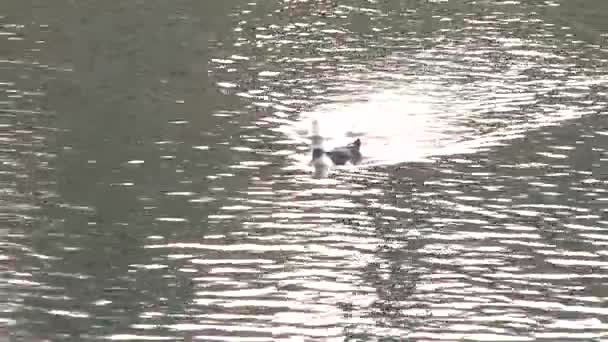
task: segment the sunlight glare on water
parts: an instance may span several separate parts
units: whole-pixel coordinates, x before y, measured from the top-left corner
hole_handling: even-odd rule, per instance
[[[358,89],[353,95],[345,94],[327,98],[328,102],[303,113],[294,121],[288,121],[276,129],[296,143],[310,144],[310,127],[314,119],[320,122],[322,135],[328,148],[344,145],[359,136],[364,143],[364,166],[387,165],[409,162],[429,161],[434,157],[470,153],[505,144],[510,140],[524,137],[527,132],[597,112],[603,108],[599,103],[593,106],[572,104],[565,106],[548,103],[552,96],[546,96],[562,89],[572,91],[569,96],[574,98],[585,97],[583,92],[603,83],[601,78],[582,79],[577,77],[552,79],[548,77],[541,81],[531,80],[527,75],[531,69],[547,67],[529,60],[530,54],[514,54],[510,62],[511,66],[501,74],[488,74],[482,70],[464,73],[472,66],[466,56],[472,54],[467,50],[454,47],[448,51],[441,52],[455,55],[449,64],[427,62],[437,70],[443,77],[432,76],[421,81],[412,76],[397,78],[384,72],[378,72],[376,77],[367,77],[354,74],[343,80],[345,89]],[[418,55],[416,63],[424,64],[434,54],[429,51]],[[298,165],[302,166],[309,160],[309,156],[291,154]],[[478,51],[474,60],[478,65],[481,61],[490,64],[492,60],[482,60],[483,54]],[[406,66],[411,59],[396,56],[386,61],[403,60]],[[542,59],[563,60],[560,56],[548,55]],[[446,83],[452,77],[456,83]],[[468,82],[460,82],[464,76]]]
[[[423,95],[408,95],[387,91],[382,93],[370,94],[365,101],[348,103],[340,102],[336,104],[318,106],[314,112],[303,113],[296,124],[278,128],[296,142],[310,143],[310,128],[313,121],[318,120],[326,148],[346,145],[356,138],[360,138],[363,142],[362,150],[365,156],[363,164],[372,165],[393,164],[410,161],[425,161],[428,157],[440,154],[442,150],[447,148],[454,149],[454,145],[466,136],[466,127],[451,125],[449,120],[441,120],[443,114],[434,108],[430,98]]]

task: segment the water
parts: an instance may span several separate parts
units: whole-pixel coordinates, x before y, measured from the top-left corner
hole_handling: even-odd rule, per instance
[[[2,341],[166,340],[171,341],[367,341],[371,340],[452,341],[598,341],[608,336],[608,180],[607,58],[608,8],[603,1],[375,1],[261,2],[179,1],[35,2],[4,1],[0,7],[0,89],[1,233],[0,329]],[[308,165],[311,120],[318,119],[328,147],[362,138],[363,164],[339,168],[327,179],[312,179]]]

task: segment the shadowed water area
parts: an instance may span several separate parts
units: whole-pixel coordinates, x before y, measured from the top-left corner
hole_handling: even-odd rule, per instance
[[[568,341],[599,341],[608,337],[608,4],[605,0],[271,1],[22,1],[10,0],[0,3],[0,341]],[[318,120],[324,146],[338,146],[361,138],[362,164],[335,168],[327,179],[312,179],[309,164],[312,120]]]

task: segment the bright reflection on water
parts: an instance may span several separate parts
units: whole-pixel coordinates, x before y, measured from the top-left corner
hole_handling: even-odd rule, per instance
[[[601,86],[607,81],[605,76],[580,77],[565,71],[543,75],[542,80],[537,80],[537,72],[551,67],[560,69],[565,57],[540,52],[528,53],[521,50],[523,46],[529,47],[533,43],[517,39],[485,37],[498,46],[485,50],[472,50],[465,46],[456,46],[451,40],[447,46],[437,47],[411,57],[395,55],[387,59],[372,76],[350,74],[342,80],[345,89],[352,89],[354,94],[347,93],[328,98],[329,104],[318,106],[313,111],[302,113],[295,123],[287,122],[279,130],[298,143],[310,142],[310,127],[313,120],[321,121],[322,133],[330,145],[335,138],[341,145],[351,137],[361,137],[365,143],[366,164],[382,165],[425,160],[429,157],[450,155],[482,151],[490,147],[503,145],[508,140],[524,137],[526,132],[598,112],[603,108],[604,102],[598,103],[587,98],[594,95],[593,87]],[[500,49],[509,60],[502,66],[496,64],[496,49]],[[560,98],[572,99],[568,106],[554,101],[558,91]],[[402,67],[391,67],[390,72],[382,69],[395,63]],[[551,50],[550,46],[535,45],[540,50]],[[423,75],[406,75],[417,71]],[[588,70],[595,74],[597,70]]]
[[[416,341],[593,341],[608,337],[608,181],[607,61],[604,1],[594,1],[590,12],[567,2],[537,1],[433,1],[185,2],[104,2],[78,5],[58,3],[35,10],[12,5],[0,20],[0,38],[8,53],[0,62],[0,146],[2,206],[0,290],[0,331],[14,340],[327,341],[411,340]],[[326,147],[345,144],[359,136],[365,159],[361,165],[337,168],[328,179],[312,179],[309,170],[311,124],[318,119]]]

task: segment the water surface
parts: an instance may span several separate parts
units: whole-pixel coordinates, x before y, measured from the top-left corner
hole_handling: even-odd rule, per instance
[[[608,336],[608,209],[608,158],[606,8],[603,1],[369,1],[267,2],[127,1],[111,2],[9,2],[0,5],[0,83],[1,241],[0,329],[10,341],[70,340],[265,341],[359,341],[382,340],[443,341],[598,341]],[[310,130],[313,119],[319,120],[327,147],[362,138],[363,165],[339,168],[327,179],[312,180],[308,166]]]

